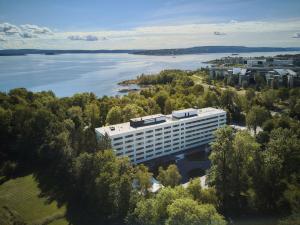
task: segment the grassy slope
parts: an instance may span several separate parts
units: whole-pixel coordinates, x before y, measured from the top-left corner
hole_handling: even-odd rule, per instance
[[[3,206],[9,207],[7,208],[15,213],[27,223],[30,224],[37,224],[43,222],[46,218],[50,219],[56,217],[62,217],[65,211],[65,207],[58,208],[56,202],[48,203],[46,198],[39,197],[40,191],[32,175],[27,176],[18,178],[10,180],[1,185],[0,186],[0,214],[5,212]],[[68,223],[64,219],[58,219],[49,224],[56,225],[64,225]]]

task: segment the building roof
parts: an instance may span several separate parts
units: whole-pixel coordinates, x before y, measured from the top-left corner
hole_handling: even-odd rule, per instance
[[[293,76],[297,76],[297,73],[294,71],[290,69],[285,70],[289,73],[288,74]]]
[[[163,117],[165,116],[162,114],[155,114],[153,115],[152,115],[141,117],[130,119],[133,121],[137,121],[144,120],[153,119]]]
[[[290,69],[275,69],[273,70],[281,76],[288,75],[297,76],[297,73],[294,71]]]
[[[247,71],[247,69],[243,68],[233,68],[232,71],[233,74],[246,75]]]
[[[158,125],[157,124],[140,127],[135,127],[137,128],[132,127],[129,122],[125,122],[127,123],[124,123],[113,125],[97,128],[96,127],[96,131],[104,135],[106,133],[110,136],[114,136],[132,131],[143,130],[146,128],[156,127]],[[197,109],[198,115],[198,116],[203,117],[209,116],[209,115],[218,113],[222,113],[225,112],[221,109],[218,109],[209,107],[207,108]],[[170,124],[174,122],[174,121],[179,121],[170,114],[168,115],[165,115],[166,119],[166,121],[160,124]],[[190,118],[183,118],[179,120],[181,121],[187,120]],[[134,118],[139,120],[141,119],[139,118]],[[184,109],[187,110],[192,110],[190,109]],[[158,115],[162,115],[163,116],[162,114],[158,114]],[[157,115],[152,115],[152,116],[156,116]],[[144,118],[146,117],[141,117]]]

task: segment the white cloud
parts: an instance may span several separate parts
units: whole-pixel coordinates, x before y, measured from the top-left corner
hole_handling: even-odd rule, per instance
[[[296,32],[293,36],[293,38],[300,38],[300,32]]]
[[[214,35],[220,35],[218,36],[226,35],[226,33],[217,31],[216,32],[215,30]]]
[[[20,25],[20,29],[21,28],[23,32],[27,32],[33,34],[46,34],[50,35],[54,33],[48,28],[46,27],[40,27],[36,25],[26,24],[24,25]]]
[[[67,37],[69,38],[68,39],[75,41],[81,40],[86,41],[98,41],[98,37],[93,35],[71,35]]]
[[[0,41],[2,41],[3,42],[7,40],[1,35],[0,37]]]
[[[34,38],[41,37],[45,35],[52,35],[53,33],[49,28],[45,27],[40,27],[36,25],[27,24],[18,26],[8,23],[1,23],[0,26],[0,36],[5,37],[6,37],[8,41],[9,39],[24,38]]]

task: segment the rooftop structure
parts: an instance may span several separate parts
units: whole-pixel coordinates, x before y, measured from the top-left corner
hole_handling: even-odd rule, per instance
[[[117,156],[128,156],[134,163],[138,163],[191,148],[209,143],[213,140],[213,131],[226,123],[226,112],[220,109],[210,108],[197,109],[191,108],[182,110],[174,111],[169,115],[164,115],[160,114],[132,119],[126,123],[118,124],[94,129],[96,130],[97,137],[101,138],[107,134],[112,141],[112,147],[115,149]]]

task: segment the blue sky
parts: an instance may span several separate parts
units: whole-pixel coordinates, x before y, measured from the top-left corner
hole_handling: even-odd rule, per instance
[[[0,48],[80,48],[93,49],[108,48],[112,49],[119,48],[153,48],[176,47],[187,47],[199,45],[236,45],[259,46],[300,46],[300,0],[294,0],[167,0],[87,0],[83,1],[69,0],[0,0]]]

